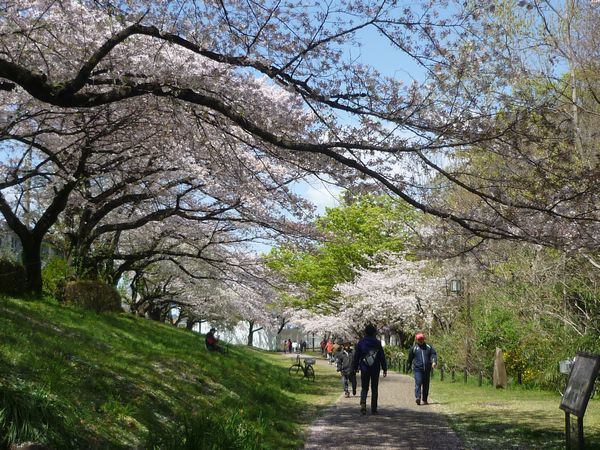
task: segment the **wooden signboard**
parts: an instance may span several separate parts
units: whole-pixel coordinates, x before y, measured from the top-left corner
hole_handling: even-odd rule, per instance
[[[560,408],[566,412],[581,418],[583,417],[600,367],[600,354],[577,353],[560,406]]]

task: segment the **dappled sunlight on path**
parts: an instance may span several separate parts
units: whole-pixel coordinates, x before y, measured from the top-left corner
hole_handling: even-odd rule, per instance
[[[308,432],[305,449],[315,450],[320,449],[420,449],[452,450],[465,448],[449,426],[446,419],[439,410],[440,405],[436,404],[434,392],[431,399],[433,404],[417,406],[414,401],[414,383],[412,378],[404,375],[390,373],[387,378],[380,378],[379,391],[379,415],[375,416],[370,415],[370,407],[366,416],[360,415],[358,391],[356,397],[345,398],[341,396],[333,406],[326,410],[325,414],[313,423]],[[366,406],[370,405],[369,397]]]

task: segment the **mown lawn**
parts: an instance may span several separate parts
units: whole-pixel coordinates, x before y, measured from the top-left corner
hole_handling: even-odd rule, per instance
[[[0,298],[0,450],[12,441],[31,440],[48,443],[58,449],[179,449],[244,448],[295,449],[302,445],[304,429],[321,409],[339,395],[338,381],[333,372],[316,363],[317,383],[290,378],[286,372],[290,362],[280,355],[234,346],[224,355],[206,352],[200,335],[124,314],[99,314],[49,301]]]
[[[559,409],[560,395],[556,393],[512,387],[505,390],[492,388],[489,384],[479,387],[475,379],[470,380],[466,385],[462,380],[441,382],[434,378],[431,387],[431,396],[434,402],[441,402],[443,411],[449,417],[451,424],[469,449],[565,449],[565,427],[564,412]],[[600,449],[600,399],[593,399],[588,405],[584,420],[584,434],[587,449]]]

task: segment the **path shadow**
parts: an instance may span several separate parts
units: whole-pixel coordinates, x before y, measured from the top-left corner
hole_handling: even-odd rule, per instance
[[[356,403],[338,403],[313,425],[311,436],[307,442],[305,449],[315,450],[320,449],[416,449],[456,450],[465,448],[452,431],[443,415],[433,412],[424,407],[420,410],[385,406],[379,409],[379,414],[375,416],[369,413],[365,416],[361,416],[357,399]]]

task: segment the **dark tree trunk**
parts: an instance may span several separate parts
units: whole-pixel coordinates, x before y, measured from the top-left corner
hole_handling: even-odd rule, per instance
[[[253,321],[249,321],[249,329],[247,343],[248,346],[253,346],[253,336],[254,332],[253,327],[254,327],[254,323]]]
[[[21,236],[21,241],[23,249],[22,260],[25,268],[26,274],[27,291],[36,294],[42,294],[42,277],[41,254],[41,239],[30,235],[24,239]]]
[[[281,333],[286,324],[290,321],[282,317],[280,325],[277,332],[277,337]]]
[[[384,333],[384,341],[386,345],[390,345],[390,338],[391,336],[389,332],[385,332],[387,333]]]
[[[247,345],[249,346],[253,346],[253,337],[255,332],[262,330],[262,327],[256,328],[254,328],[255,321],[248,321],[249,325],[249,329],[248,336]]]
[[[41,261],[41,244],[43,236],[47,230],[42,228],[41,226],[32,231],[16,216],[3,196],[0,193],[0,211],[3,215],[8,225],[18,237],[21,243],[22,249],[22,260],[26,274],[26,291],[35,294],[41,294],[42,290]]]
[[[191,319],[191,318],[187,320],[186,325],[186,329],[192,331],[195,324],[199,323],[200,325],[202,322],[202,320],[196,319]]]
[[[162,313],[161,308],[157,305],[151,305],[147,311],[149,319],[156,321],[161,321]]]

